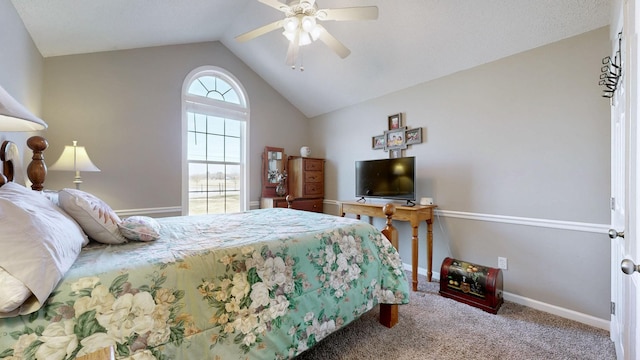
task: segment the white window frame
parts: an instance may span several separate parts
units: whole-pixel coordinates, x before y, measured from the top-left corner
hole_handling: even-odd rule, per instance
[[[188,119],[187,112],[194,111],[203,114],[237,119],[243,122],[241,141],[240,170],[240,211],[249,210],[249,191],[250,167],[248,153],[249,143],[249,132],[250,107],[246,91],[238,79],[225,69],[214,66],[202,66],[191,71],[184,80],[182,88],[182,122],[181,126],[182,142],[182,197],[181,206],[183,215],[187,215],[189,210],[188,157]],[[206,75],[220,78],[229,83],[237,93],[240,101],[240,105],[213,99],[187,94],[191,83],[198,78]]]

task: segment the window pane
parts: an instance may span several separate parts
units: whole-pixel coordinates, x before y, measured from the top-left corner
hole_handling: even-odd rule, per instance
[[[225,164],[208,164],[209,170],[210,186],[209,191],[214,191],[221,192],[224,190],[225,168]]]
[[[225,94],[225,101],[231,103],[240,105],[240,99],[236,91],[235,90],[231,90]]]
[[[216,89],[216,79],[218,78],[211,76],[202,76],[197,79],[197,81],[201,83],[208,91],[212,91]]]
[[[206,193],[189,193],[189,201],[188,214],[191,215],[207,214],[207,202]]]
[[[226,99],[226,95],[232,88],[227,82],[219,78],[217,78],[216,86],[216,90],[222,94],[224,94]]]
[[[225,167],[226,171],[225,182],[225,200],[226,198],[225,207],[227,213],[240,211],[240,165],[231,165],[227,164]]]
[[[225,206],[226,210],[226,213],[235,212],[239,212],[240,210],[240,192],[238,191],[233,191],[231,192],[227,192],[226,197],[226,202]]]
[[[225,140],[224,136],[216,135],[207,135],[208,142],[207,151],[207,161],[225,162],[224,144],[224,140]]]
[[[223,118],[212,116],[208,116],[207,119],[208,129],[208,133],[213,134],[217,134],[224,135],[225,133],[225,121]]]
[[[207,93],[207,90],[201,85],[199,81],[196,80],[191,83],[188,92],[190,94],[206,97]]]
[[[227,136],[231,136],[240,137],[241,135],[241,130],[242,122],[236,120],[228,119],[227,118],[225,125],[225,131]]]
[[[187,160],[196,160],[205,161],[207,160],[206,156],[207,142],[206,134],[192,132],[188,132],[187,137],[188,147],[188,151]]]
[[[225,146],[225,162],[233,162],[240,163],[240,150],[241,143],[239,138],[226,137]]]
[[[207,192],[207,168],[206,164],[189,163],[189,192]]]
[[[205,132],[207,131],[207,117],[204,115],[191,112],[187,113],[188,118],[187,123],[188,131],[192,131]]]
[[[208,213],[225,213],[225,205],[224,207],[225,199],[225,166],[222,164],[209,164],[209,176],[210,182],[208,197]]]
[[[226,165],[226,187],[227,191],[240,191],[240,165]]]

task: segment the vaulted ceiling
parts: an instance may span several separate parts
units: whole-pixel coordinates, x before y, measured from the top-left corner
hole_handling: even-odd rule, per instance
[[[376,5],[380,11],[378,20],[322,22],[326,29],[352,51],[344,60],[319,41],[301,48],[304,71],[293,70],[285,64],[287,42],[280,29],[244,43],[234,41],[236,36],[284,17],[282,13],[255,0],[11,0],[42,55],[46,57],[144,47],[210,41],[221,42],[308,117],[313,117],[411,86],[608,25],[613,0],[316,0],[319,8],[337,8]]]

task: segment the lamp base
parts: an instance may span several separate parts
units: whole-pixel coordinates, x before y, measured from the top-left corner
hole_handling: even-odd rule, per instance
[[[79,174],[79,172],[77,172],[73,182],[75,184],[75,188],[78,190],[80,190],[80,185],[82,182],[81,178]]]

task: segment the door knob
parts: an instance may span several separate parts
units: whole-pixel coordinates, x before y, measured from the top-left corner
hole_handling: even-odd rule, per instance
[[[610,238],[610,239],[614,239],[617,237],[625,238],[624,237],[624,232],[618,232],[614,229],[610,229],[608,233]]]
[[[629,275],[633,274],[634,271],[640,272],[640,265],[636,265],[632,260],[628,259],[624,259],[621,263],[621,269],[625,274]]]

